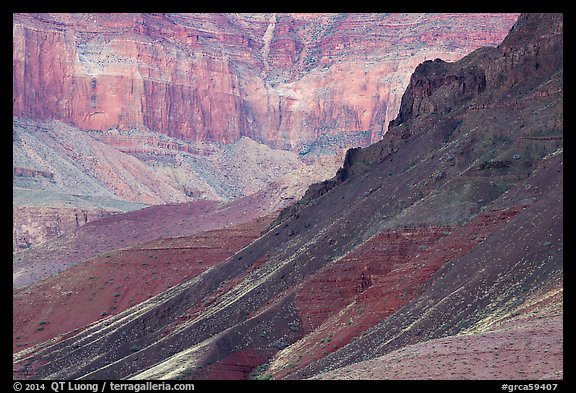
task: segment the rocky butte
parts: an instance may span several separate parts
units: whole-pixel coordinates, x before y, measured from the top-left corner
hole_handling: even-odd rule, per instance
[[[116,233],[114,241],[136,237],[132,245],[81,261],[63,272],[14,290],[14,377],[37,379],[440,379],[556,380],[563,379],[563,14],[522,14],[497,47],[480,47],[454,63],[438,59],[421,62],[412,73],[398,112],[382,140],[363,148],[349,149],[341,168],[331,179],[310,186],[302,198],[278,213],[233,227],[209,228],[220,233],[175,234],[193,220],[183,204],[143,209],[94,221],[110,220],[118,228],[133,228],[135,215],[145,222],[161,223],[169,238],[145,239],[141,228]],[[59,243],[75,247],[86,246],[89,231],[80,240],[67,236],[44,243],[58,261]],[[207,216],[202,225],[208,225],[211,212],[222,208],[232,218],[239,211],[201,201],[189,206]],[[65,324],[59,319],[69,309],[90,311]],[[214,240],[220,236],[231,240],[222,244]]]

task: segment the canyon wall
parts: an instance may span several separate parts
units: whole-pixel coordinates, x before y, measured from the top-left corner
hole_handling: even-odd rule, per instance
[[[452,64],[438,60],[426,62],[413,74],[411,87],[404,94],[402,111],[382,140],[368,147],[350,150],[340,171],[333,179],[310,188],[303,198],[280,213],[270,225],[254,226],[248,220],[276,210],[265,196],[251,201],[241,197],[226,205],[210,201],[158,206],[87,223],[72,236],[63,236],[15,258],[14,287],[25,286],[46,276],[46,260],[54,268],[76,266],[35,285],[15,290],[14,307],[13,372],[15,379],[248,379],[365,378],[374,377],[438,379],[561,379],[563,375],[562,323],[563,297],[563,14],[523,15],[500,46],[480,49]],[[208,253],[219,248],[214,235],[197,231],[222,228],[235,220],[246,223],[257,239],[231,253],[216,252],[209,260]],[[89,314],[66,325],[70,332],[55,322],[70,309],[89,309]],[[83,276],[94,283],[77,287]]]
[[[379,139],[398,110],[402,93],[415,66],[426,59],[439,57],[452,61],[480,46],[498,44],[517,18],[517,14],[13,14],[13,115],[40,120],[58,119],[84,130],[146,129],[190,141],[233,143],[245,135],[276,148],[299,150],[305,144],[326,135],[356,134],[370,130],[360,141],[364,145]]]
[[[85,223],[112,213],[136,210],[151,205],[203,200],[226,201],[260,193],[264,193],[275,198],[267,207],[282,207],[303,195],[309,184],[331,177],[339,165],[337,157],[326,157],[319,159],[316,165],[307,165],[293,151],[278,151],[245,137],[232,144],[212,144],[188,142],[157,133],[138,131],[83,131],[55,120],[41,122],[14,118],[13,124],[13,251],[17,252],[73,230]]]
[[[142,204],[170,203],[201,199],[231,199],[280,185],[289,200],[300,196],[309,183],[333,176],[349,146],[365,146],[381,138],[400,105],[400,99],[413,68],[425,59],[438,57],[453,60],[482,45],[497,45],[518,15],[512,14],[13,14],[13,184],[19,195],[28,190],[42,191],[40,200],[34,191],[13,213],[15,223],[27,223],[35,217],[35,225],[18,225],[13,237],[14,250],[38,243],[62,232],[37,228],[75,228],[59,224],[60,217],[71,217],[68,211],[89,211],[97,215],[109,207],[85,206],[78,196],[109,198]],[[67,206],[42,204],[41,200],[66,199]],[[272,148],[291,150],[291,155],[282,154]],[[59,210],[58,214],[44,214],[47,208]]]
[[[61,208],[33,206],[35,207],[15,207],[13,211],[13,252],[28,248],[32,245],[42,243],[49,239],[53,238],[75,229],[91,221],[116,213],[115,211],[97,209],[87,210],[72,208]]]

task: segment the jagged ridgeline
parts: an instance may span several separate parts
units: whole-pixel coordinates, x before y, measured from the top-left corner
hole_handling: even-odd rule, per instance
[[[285,189],[275,209],[301,197],[310,184],[333,177],[348,147],[366,146],[382,137],[399,108],[401,96],[415,66],[426,58],[458,59],[481,45],[498,45],[519,14],[271,14],[91,13],[14,13],[13,18],[13,178],[14,210],[13,253],[26,251],[105,216],[132,211],[150,205],[209,200],[227,201],[263,192]]]
[[[72,333],[14,354],[14,367],[16,377],[65,379],[176,378],[203,379],[413,379],[563,379],[563,16],[559,14],[522,14],[505,39],[496,47],[481,47],[458,61],[429,60],[415,68],[396,116],[381,142],[347,152],[343,166],[331,180],[311,186],[302,199],[285,210],[254,239],[221,262],[144,301]]]

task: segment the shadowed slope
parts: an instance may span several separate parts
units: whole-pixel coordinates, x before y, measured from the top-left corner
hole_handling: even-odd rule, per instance
[[[550,69],[537,66],[541,60],[562,56],[562,15],[523,15],[509,35],[517,35],[498,48],[482,48],[457,62],[427,61],[416,69],[403,100],[401,113],[384,140],[364,149],[349,150],[342,169],[332,180],[312,186],[300,201],[284,210],[264,235],[221,264],[126,311],[94,325],[68,340],[47,344],[32,352],[14,354],[15,371],[27,363],[33,378],[177,378],[262,377],[305,378],[391,353],[407,346],[466,333],[484,334],[517,310],[527,309],[544,289],[561,287],[563,255],[563,180],[562,173],[563,91],[561,62],[553,61]],[[537,33],[528,27],[535,21],[545,24]],[[523,338],[520,330],[504,338]],[[274,360],[268,367],[262,359]]]
[[[106,217],[89,223],[68,234],[53,239],[29,250],[22,251],[14,256],[13,269],[13,284],[15,288],[30,284],[44,278],[51,276],[72,266],[100,254],[129,247],[133,245],[161,238],[188,236],[208,230],[223,228],[227,226],[249,221],[269,214],[283,207],[289,200],[282,199],[283,190],[275,187],[227,203],[211,201],[199,201],[177,204],[171,204],[152,206],[137,211]]]
[[[197,275],[214,265],[223,261],[258,237],[269,224],[271,217],[267,217],[234,226],[200,233],[190,236],[157,240],[110,252],[86,261],[49,278],[16,290],[13,295],[13,312],[14,349],[18,351],[65,333],[69,336],[100,319],[121,312]]]

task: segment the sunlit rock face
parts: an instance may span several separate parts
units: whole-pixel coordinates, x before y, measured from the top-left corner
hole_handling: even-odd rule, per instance
[[[454,62],[431,58],[416,67],[402,98],[400,109],[382,140],[365,147],[349,149],[335,177],[309,187],[303,196],[278,213],[277,199],[285,199],[283,187],[271,186],[271,192],[258,192],[229,202],[205,201],[160,205],[90,221],[71,232],[14,257],[13,379],[353,379],[563,379],[563,14],[523,14],[498,47],[483,47]],[[276,15],[260,15],[265,45],[259,49],[265,62],[262,80],[279,85],[315,70],[286,67],[273,76],[274,32],[284,26]],[[42,157],[27,155],[32,139],[23,130],[14,133],[14,141],[20,141],[14,173],[21,185],[58,182],[58,171],[23,165]],[[223,145],[226,154],[239,157],[243,148],[264,167],[275,166],[270,158],[285,153],[288,162],[297,162],[294,150],[267,155],[268,147],[242,137],[235,145]],[[184,152],[204,144],[179,144],[159,132],[148,139],[156,152],[173,142]],[[100,131],[103,140],[112,136],[122,142],[128,133]],[[241,173],[239,164],[233,163],[228,174]],[[37,134],[50,134],[51,127],[39,128]],[[298,44],[285,41],[286,53]],[[333,140],[325,133],[317,145]]]
[[[517,18],[516,14],[54,14],[13,14],[13,113],[18,117],[61,120],[84,130],[129,129],[142,128],[190,141],[233,143],[245,135],[272,147],[297,150],[323,136],[363,134],[354,139],[356,144],[366,145],[379,139],[398,112],[401,96],[416,65],[427,59],[456,60],[477,47],[498,44]]]

